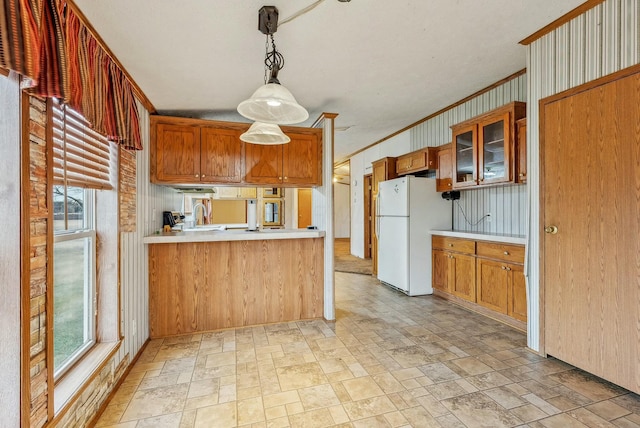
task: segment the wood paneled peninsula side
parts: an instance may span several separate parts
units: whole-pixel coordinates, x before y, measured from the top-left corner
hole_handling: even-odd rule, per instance
[[[154,338],[234,327],[323,317],[324,297],[324,232],[312,230],[280,230],[249,232],[242,230],[183,232],[150,235],[143,240],[149,247],[149,307],[150,337]]]

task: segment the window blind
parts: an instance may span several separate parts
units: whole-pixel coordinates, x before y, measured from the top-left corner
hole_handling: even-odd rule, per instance
[[[107,138],[92,130],[89,123],[78,113],[53,99],[52,104],[53,150],[53,168],[54,184],[96,189],[112,189],[111,176],[111,165],[113,161],[110,143]]]

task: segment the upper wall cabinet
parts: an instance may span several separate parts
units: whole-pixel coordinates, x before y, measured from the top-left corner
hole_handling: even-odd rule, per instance
[[[513,102],[502,107],[456,125],[452,126],[453,139],[452,144],[453,182],[453,189],[459,189],[480,186],[509,183],[515,182],[516,156],[518,140],[516,130],[516,121],[524,117],[526,113],[526,104],[522,102]]]
[[[161,183],[187,183],[200,181],[200,129],[196,126],[158,123],[152,129],[151,139],[154,143],[151,153],[151,181]]]
[[[191,183],[225,183],[240,184],[242,177],[242,158],[244,145],[239,138],[241,131],[234,129],[200,125],[184,122],[179,119],[172,119],[164,121],[155,120],[152,115],[151,140],[152,144],[151,155],[151,178],[153,182],[170,184]]]
[[[248,124],[159,116],[151,116],[151,181],[160,184],[196,185],[201,184],[231,184],[235,185],[250,184],[258,184],[282,187],[307,187],[321,185],[322,133],[321,129],[282,127],[283,131],[291,138],[291,142],[283,145],[269,146],[256,145],[242,142],[238,137],[248,128]]]
[[[437,168],[437,148],[433,147],[427,147],[398,157],[396,161],[396,174],[399,176],[407,174],[411,174]]]
[[[437,159],[436,182],[436,192],[442,192],[452,190],[452,173],[451,150],[451,143],[437,147]]]
[[[282,186],[312,186],[321,185],[321,162],[322,158],[321,137],[321,131],[308,133],[292,132],[283,127],[283,131],[292,139],[289,143],[281,145],[265,145],[245,144],[245,156],[244,161],[245,169],[244,182],[255,184],[268,184]]]

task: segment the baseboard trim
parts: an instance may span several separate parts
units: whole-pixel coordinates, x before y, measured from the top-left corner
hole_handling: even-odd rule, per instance
[[[526,334],[527,332],[527,323],[513,318],[511,317],[491,310],[472,302],[470,302],[442,291],[435,289],[434,288],[433,295],[448,301],[463,308],[487,317],[495,320]]]

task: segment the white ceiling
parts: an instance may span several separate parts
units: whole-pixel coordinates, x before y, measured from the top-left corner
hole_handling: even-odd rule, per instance
[[[349,129],[335,133],[335,160],[339,160],[525,67],[525,47],[518,42],[582,3],[578,0],[355,0],[348,2],[321,0],[314,9],[279,27],[274,37],[278,50],[284,55],[285,65],[279,75],[280,81],[310,113],[310,120],[298,126],[309,126],[323,112],[339,113],[335,127]],[[214,119],[247,122],[235,110],[239,102],[247,98],[263,83],[264,71],[265,36],[257,30],[258,10],[264,5],[274,5],[279,9],[280,23],[316,1],[312,0],[185,0],[177,2],[173,0],[74,0],[79,7],[160,113]]]

